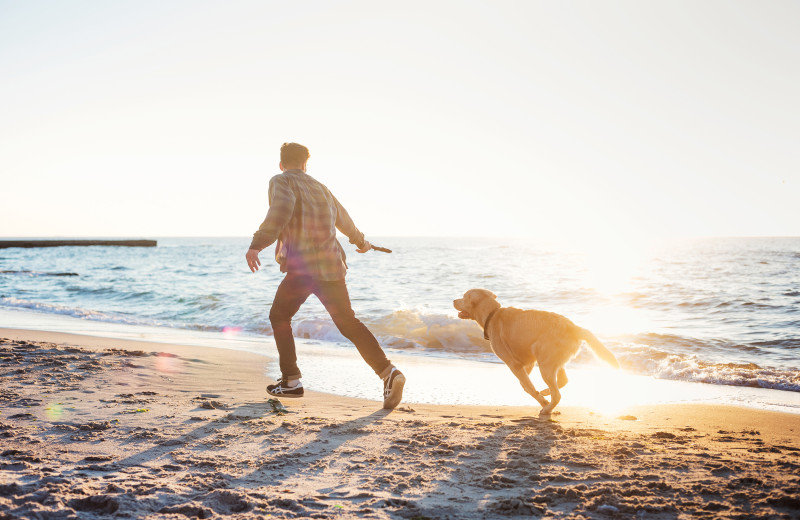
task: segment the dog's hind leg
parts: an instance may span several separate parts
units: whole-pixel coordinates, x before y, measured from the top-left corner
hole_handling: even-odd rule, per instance
[[[558,388],[563,388],[567,384],[568,380],[566,373],[564,368],[562,368],[558,371],[557,378]],[[550,395],[550,389],[546,388],[540,393],[545,396]]]
[[[512,372],[518,379],[524,390],[538,401],[542,407],[547,407],[549,403],[535,388],[533,384],[530,380],[526,371],[527,367],[520,365],[513,367],[509,366]]]
[[[540,365],[540,371],[545,383],[548,385],[551,395],[551,399],[550,404],[544,407],[540,413],[544,415],[550,414],[555,407],[560,401],[561,395],[559,389],[557,371],[549,371],[545,372]]]

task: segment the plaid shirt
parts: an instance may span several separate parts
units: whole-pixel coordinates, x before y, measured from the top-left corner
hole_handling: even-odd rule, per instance
[[[309,275],[317,279],[327,281],[344,279],[347,267],[344,250],[336,238],[337,228],[359,248],[364,244],[364,235],[358,230],[345,209],[332,194],[328,188],[301,170],[292,169],[275,176],[269,182],[269,208],[266,218],[253,236],[250,248],[260,251],[276,241],[275,257],[282,271]]]

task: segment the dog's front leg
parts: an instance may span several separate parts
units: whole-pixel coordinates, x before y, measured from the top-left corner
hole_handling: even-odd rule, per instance
[[[535,388],[533,384],[530,380],[524,366],[509,366],[512,372],[518,379],[521,385],[525,391],[538,401],[541,406],[546,407],[550,404]]]

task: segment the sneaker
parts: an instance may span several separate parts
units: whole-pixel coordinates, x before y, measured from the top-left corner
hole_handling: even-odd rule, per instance
[[[277,384],[268,385],[266,389],[269,394],[275,396],[279,397],[296,398],[303,397],[304,393],[302,382],[298,382],[296,386],[292,387],[288,387],[288,380],[280,379]]]
[[[401,402],[403,389],[406,379],[404,375],[396,368],[393,368],[388,377],[383,379],[384,385],[384,400],[383,409],[393,409]]]

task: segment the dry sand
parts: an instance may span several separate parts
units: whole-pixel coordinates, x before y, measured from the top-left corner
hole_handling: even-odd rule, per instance
[[[0,518],[96,518],[110,516],[134,518],[345,518],[466,519],[523,517],[572,518],[800,518],[800,415],[701,405],[670,405],[626,410],[622,417],[608,417],[565,405],[549,420],[537,418],[538,407],[478,407],[406,404],[391,412],[382,411],[379,403],[310,392],[301,400],[283,399],[287,412],[274,408],[264,391],[266,358],[241,352],[0,328],[0,412]]]

